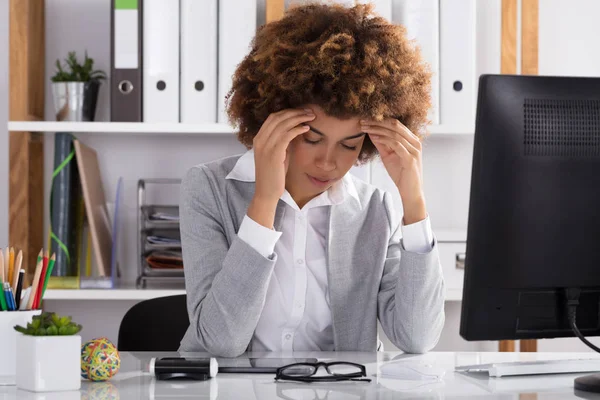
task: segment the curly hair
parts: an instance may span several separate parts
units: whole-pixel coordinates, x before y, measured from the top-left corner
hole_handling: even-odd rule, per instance
[[[318,104],[327,115],[342,119],[357,117],[381,121],[385,118],[396,118],[421,138],[426,128],[431,100],[430,90],[431,74],[429,66],[423,61],[418,47],[407,38],[405,27],[391,23],[374,13],[372,4],[361,4],[350,7],[338,4],[309,3],[289,8],[282,19],[260,26],[251,43],[251,50],[236,68],[231,87],[225,99],[229,122],[238,129],[237,137],[247,148],[251,148],[253,139],[270,113],[307,104]],[[367,135],[358,158],[359,163],[372,159],[378,152]]]

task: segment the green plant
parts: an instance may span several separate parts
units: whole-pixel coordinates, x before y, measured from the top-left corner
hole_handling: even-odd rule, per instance
[[[85,53],[85,58],[83,64],[80,64],[76,57],[76,53],[73,51],[68,53],[68,57],[65,59],[67,67],[70,71],[65,70],[58,59],[57,59],[55,64],[57,69],[55,75],[51,78],[52,82],[70,82],[75,81],[79,82],[98,81],[106,78],[105,72],[101,70],[93,70],[94,59],[88,57],[87,50]]]
[[[23,327],[15,324],[14,329],[19,332],[27,335],[36,336],[41,336],[76,335],[82,328],[82,326],[72,322],[70,316],[60,316],[53,312],[43,312],[42,314],[33,316],[31,322],[27,324],[27,327]]]

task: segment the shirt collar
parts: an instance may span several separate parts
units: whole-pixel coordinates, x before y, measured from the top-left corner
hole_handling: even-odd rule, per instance
[[[349,196],[353,198],[360,204],[359,197],[354,183],[350,173],[346,173],[343,178],[326,191],[327,194],[322,194],[313,199],[317,201],[318,205],[334,204],[340,204]],[[226,179],[232,179],[247,182],[255,182],[255,166],[253,149],[249,149],[239,158],[234,167],[226,177]],[[281,198],[289,204],[291,197],[286,191]]]

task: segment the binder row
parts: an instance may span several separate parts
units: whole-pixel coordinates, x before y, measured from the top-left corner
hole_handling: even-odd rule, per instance
[[[111,120],[122,122],[153,122],[226,123],[225,96],[231,86],[232,76],[237,66],[250,49],[250,43],[256,31],[257,4],[255,0],[112,0],[111,33]],[[431,67],[433,73],[432,90],[433,105],[430,116],[434,124],[457,125],[474,123],[476,94],[476,0],[358,0],[357,2],[374,2],[376,12],[395,23],[404,25],[410,38],[416,39],[425,60]]]
[[[394,22],[405,26],[409,38],[416,40],[420,48],[425,61],[430,65],[433,74],[432,85],[432,109],[429,117],[433,124],[456,125],[474,124],[475,120],[477,75],[476,68],[476,0],[376,0],[375,5],[379,7],[383,16],[391,9],[388,15],[394,14]]]
[[[225,96],[231,86],[232,76],[237,66],[250,49],[250,43],[256,31],[257,7],[255,0],[111,0],[111,122],[173,122],[196,123],[226,123]]]

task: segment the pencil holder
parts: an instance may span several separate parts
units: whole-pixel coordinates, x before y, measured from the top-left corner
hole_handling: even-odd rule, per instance
[[[0,349],[2,355],[0,365],[0,385],[15,385],[16,381],[16,358],[17,354],[16,345],[16,339],[19,333],[13,329],[15,325],[20,325],[25,326],[31,322],[33,316],[41,314],[41,310],[32,310],[28,311],[0,311]]]

